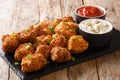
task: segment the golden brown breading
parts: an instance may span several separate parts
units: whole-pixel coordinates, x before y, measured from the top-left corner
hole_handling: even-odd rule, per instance
[[[87,49],[89,44],[88,43],[88,42],[84,40],[82,36],[78,35],[75,35],[71,37],[70,38],[68,42],[68,50],[73,53],[77,54],[83,52]]]
[[[48,58],[50,54],[50,46],[46,45],[39,45],[36,50],[35,53],[39,53],[45,57],[46,58]]]
[[[66,16],[68,17],[59,18],[55,19],[54,22],[55,24],[59,24],[61,22],[74,22],[73,17],[71,16]]]
[[[56,25],[53,25],[55,24],[51,21],[46,21],[46,20],[42,22],[41,21],[40,26],[41,30],[40,30],[42,34],[40,35],[52,35],[54,33],[54,29]]]
[[[64,35],[68,40],[71,36],[76,35],[76,30],[78,26],[76,23],[70,22],[60,22],[62,23],[58,23],[60,24],[56,26],[54,30],[55,32],[56,33]]]
[[[39,70],[44,67],[47,63],[47,59],[44,58],[41,54],[37,53],[33,54],[29,54],[25,57],[23,58],[21,64],[21,68],[22,72],[31,72]]]
[[[49,24],[49,26],[53,26],[54,29],[59,23],[54,20],[55,21],[50,21]]]
[[[17,48],[15,52],[14,57],[16,61],[21,61],[23,57],[24,57],[29,54],[33,54],[34,52],[34,48],[32,44],[30,43],[23,43],[25,44],[20,44],[18,48]]]
[[[64,17],[60,19],[59,18],[54,20],[55,21],[49,21],[45,20],[40,23],[39,26],[39,30],[41,33],[41,35],[50,35],[54,34],[54,28],[61,22],[69,22],[67,21],[72,22],[74,22],[73,18],[70,16],[66,17]]]
[[[34,32],[37,36],[41,36],[42,34],[42,29],[40,23],[41,25],[40,21],[39,23],[34,24],[30,27],[33,27],[32,32]]]
[[[52,36],[50,35],[45,35],[47,36],[43,35],[41,36],[36,37],[36,41],[34,43],[35,48],[36,47],[40,45],[49,45],[52,39]]]
[[[35,48],[36,47],[40,45],[41,44],[41,40],[45,37],[45,35],[41,35],[41,36],[36,37],[36,39],[34,43]]]
[[[9,53],[14,53],[14,52],[19,45],[19,33],[10,33],[12,34],[7,34],[2,36],[2,49],[6,54]]]
[[[52,37],[51,35],[49,35],[45,36],[41,41],[41,44],[44,45],[49,45],[51,43]]]
[[[66,16],[68,17],[63,17],[62,20],[62,22],[74,22],[73,17],[71,16]]]
[[[20,41],[19,39],[20,43],[30,42],[34,42],[36,37],[38,34],[37,32],[39,31],[35,31],[37,30],[32,26],[29,27],[23,30],[20,34]]]
[[[3,35],[2,38],[2,43],[5,39],[5,38],[9,36],[9,34],[5,34],[7,35]]]
[[[52,21],[49,21],[45,20],[39,23],[32,25],[29,27],[23,30],[20,35],[20,42],[22,43],[29,42],[33,42],[34,41],[36,36],[46,35],[50,35],[54,34],[54,29],[59,23],[59,22],[63,21],[64,22],[69,21],[73,22],[73,18],[70,16],[66,17],[65,17],[59,20],[59,18],[56,22],[56,20]]]
[[[46,21],[45,19],[45,21],[34,24],[30,26],[31,30],[31,32],[37,33],[36,34],[37,36],[46,35],[47,35],[51,32],[44,32],[44,28],[45,30],[49,25],[49,21]]]
[[[59,47],[54,47],[51,51],[51,60],[57,63],[69,61],[71,60],[71,55],[69,51],[65,48]]]
[[[52,36],[54,39],[53,38],[50,44],[50,46],[51,48],[56,47],[66,47],[67,43],[67,42],[64,36],[59,34],[55,34]]]
[[[49,23],[49,21],[47,20],[42,20],[44,21],[40,22],[40,26],[42,29],[48,27]]]

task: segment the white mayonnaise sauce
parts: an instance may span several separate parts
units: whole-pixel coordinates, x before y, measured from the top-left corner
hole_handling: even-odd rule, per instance
[[[106,33],[112,30],[112,26],[111,23],[105,20],[97,19],[87,19],[83,21],[79,24],[79,28],[84,31],[89,33],[96,34],[101,34]]]

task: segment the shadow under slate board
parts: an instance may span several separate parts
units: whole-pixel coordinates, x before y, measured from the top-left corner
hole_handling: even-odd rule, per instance
[[[46,67],[45,67],[42,69],[41,70],[29,73],[24,73],[21,71],[21,67],[19,66],[15,66],[14,63],[15,61],[13,55],[15,54],[6,54],[2,51],[1,47],[2,43],[0,41],[0,55],[13,70],[22,80],[31,80],[38,77],[43,76],[56,71],[64,68],[67,67],[77,64],[80,64],[82,62],[87,61],[91,59],[93,59],[97,57],[102,56],[106,54],[110,53],[116,50],[120,50],[120,31],[119,31],[115,29],[113,29],[112,38],[111,42],[110,47],[109,47],[105,49],[99,49],[95,50],[97,49],[92,49],[88,48],[88,50],[87,50],[83,53],[75,55],[72,56],[74,56],[76,60],[75,61],[71,61],[57,64],[52,62],[49,63],[51,64],[47,64]]]

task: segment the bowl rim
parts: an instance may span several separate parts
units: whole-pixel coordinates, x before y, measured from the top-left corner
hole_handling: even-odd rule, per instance
[[[93,18],[97,18],[102,17],[106,15],[106,11],[105,8],[102,7],[102,6],[90,4],[85,4],[87,5],[82,5],[78,7],[74,10],[74,12],[77,16],[85,18],[91,18],[89,19]],[[86,6],[91,6],[96,7],[100,9],[104,12],[102,15],[93,17],[83,16],[77,13],[78,9],[83,8],[81,7],[85,7]]]
[[[85,33],[93,35],[101,35],[106,34],[112,31],[113,30],[113,26],[112,25],[109,21],[101,19],[86,19],[84,20],[79,23],[79,27],[78,28]],[[94,33],[88,32],[80,28],[82,27],[80,27],[81,23],[85,22],[83,21],[88,21],[86,20],[98,20],[106,22],[111,28],[110,30],[103,33],[96,34]]]

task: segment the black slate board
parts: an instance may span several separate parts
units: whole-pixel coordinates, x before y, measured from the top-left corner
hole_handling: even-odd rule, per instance
[[[4,53],[0,48],[0,55],[13,70],[22,80],[33,80],[31,79],[46,75],[50,73],[54,72],[63,68],[68,67],[73,65],[78,64],[85,61],[96,58],[97,57],[110,53],[113,51],[118,50],[120,49],[120,31],[119,31],[115,29],[113,31],[111,44],[109,45],[111,46],[105,49],[98,49],[100,50],[96,49],[98,50],[88,48],[88,50],[87,50],[83,53],[82,54],[72,55],[74,56],[76,60],[75,61],[71,61],[63,63],[57,64],[52,62],[42,69],[38,71],[30,73],[25,73],[21,72],[20,67],[21,66],[14,66],[14,62],[15,62],[13,55],[14,54],[4,54]],[[2,44],[0,41],[0,47],[1,49],[1,44]]]

